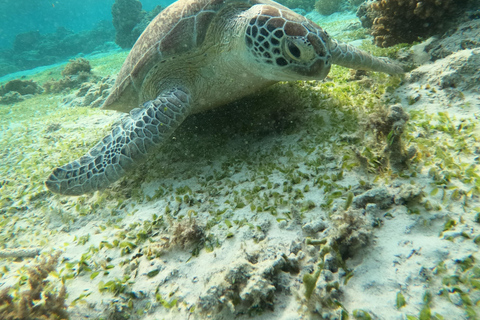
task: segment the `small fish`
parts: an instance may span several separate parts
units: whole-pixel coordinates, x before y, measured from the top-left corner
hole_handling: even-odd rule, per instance
[[[52,7],[55,8],[54,2],[53,4],[52,2]]]

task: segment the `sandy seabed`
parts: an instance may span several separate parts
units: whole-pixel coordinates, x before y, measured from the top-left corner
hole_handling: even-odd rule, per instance
[[[79,197],[64,197],[51,194],[42,184],[52,168],[84,154],[122,116],[117,113],[67,105],[64,94],[40,95],[15,104],[0,106],[1,114],[0,243],[0,291],[11,286],[9,294],[18,297],[28,289],[29,269],[42,262],[41,258],[17,258],[30,249],[44,257],[61,251],[56,269],[49,274],[45,292],[58,293],[63,280],[67,293],[66,304],[70,319],[346,319],[346,315],[358,319],[476,319],[480,317],[480,269],[478,251],[480,243],[480,126],[480,48],[461,49],[452,45],[462,40],[462,32],[453,32],[446,38],[430,39],[403,52],[405,60],[417,64],[402,80],[374,73],[355,79],[346,69],[335,67],[326,82],[279,83],[267,92],[225,108],[189,118],[166,146],[143,166],[107,190]],[[401,123],[400,155],[412,153],[397,168],[392,167],[391,137],[379,135],[378,121],[387,122],[395,107],[400,108],[410,118]],[[94,57],[90,59],[96,73],[103,76],[116,73],[120,58]],[[432,61],[432,48],[449,50],[454,47],[445,57]],[[35,304],[45,303],[45,294]]]

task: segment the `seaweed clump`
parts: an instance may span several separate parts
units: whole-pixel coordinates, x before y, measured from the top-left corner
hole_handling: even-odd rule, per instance
[[[69,319],[65,302],[66,294],[66,289],[64,284],[58,292],[53,291],[47,279],[48,275],[55,270],[61,252],[58,252],[47,259],[43,258],[38,265],[34,266],[27,271],[30,290],[20,292],[16,291],[15,297],[9,294],[11,290],[17,290],[9,287],[0,292],[0,319],[7,320],[32,320],[36,319],[55,320]]]
[[[1,87],[0,91],[0,95],[3,95],[9,92],[17,92],[22,95],[33,94],[41,93],[43,90],[36,82],[32,80],[27,80],[15,79],[8,82],[3,86]]]
[[[368,8],[362,10],[364,16],[370,17],[370,21],[373,17],[372,33],[376,45],[380,47],[389,47],[401,43],[413,43],[421,38],[428,37],[442,30],[449,15],[459,9],[468,0],[458,0],[460,1],[446,0],[441,1],[435,0],[380,0],[366,4]]]
[[[402,136],[405,126],[409,119],[409,116],[400,105],[393,105],[387,110],[382,109],[371,116],[368,122],[367,127],[373,130],[380,139],[386,140],[386,145],[384,149],[384,152],[388,158],[391,167],[397,170],[402,170],[407,168],[409,160],[415,156],[416,150],[413,146],[408,149],[405,148]]]
[[[147,247],[147,256],[159,256],[173,248],[180,248],[184,250],[188,248],[192,248],[194,256],[202,248],[205,243],[206,239],[205,231],[203,226],[198,225],[195,218],[190,217],[190,218],[177,222],[172,225],[173,230],[170,237],[166,236],[162,238],[166,241],[160,244],[154,244]]]
[[[89,61],[83,58],[71,60],[70,61],[61,72],[63,77],[58,80],[54,79],[48,80],[43,84],[43,89],[44,87],[46,93],[57,93],[61,92],[66,89],[71,89],[79,87],[83,83],[88,81],[92,75],[91,68]]]
[[[8,104],[23,101],[27,95],[32,95],[42,93],[43,91],[42,87],[38,85],[35,81],[31,80],[14,79],[6,83],[4,86],[0,87],[0,104]]]
[[[69,61],[69,62],[61,72],[62,76],[68,76],[77,75],[83,72],[86,73],[91,73],[91,66],[88,60],[87,60],[83,58],[78,58],[80,59],[74,59]]]

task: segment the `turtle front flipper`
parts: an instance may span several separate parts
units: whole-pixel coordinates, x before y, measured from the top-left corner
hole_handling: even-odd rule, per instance
[[[367,70],[380,72],[384,72],[390,74],[395,74],[404,73],[402,66],[386,58],[380,57],[376,57],[366,52],[348,44],[332,40],[330,51],[332,55],[333,63],[342,66],[349,68],[361,70]]]
[[[191,110],[190,96],[187,90],[177,88],[170,91],[162,93],[154,100],[146,102],[141,109],[135,109],[116,127],[84,156],[77,160],[55,169],[45,183],[48,189],[55,193],[66,195],[78,195],[102,189],[120,178],[143,161],[149,152],[155,149],[163,143],[183,121]]]

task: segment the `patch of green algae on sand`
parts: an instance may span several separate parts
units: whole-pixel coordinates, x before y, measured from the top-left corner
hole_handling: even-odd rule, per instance
[[[136,282],[164,277],[162,267],[145,268],[168,258],[172,250],[191,257],[184,263],[194,263],[196,257],[207,255],[223,246],[230,246],[241,231],[250,230],[255,244],[262,244],[271,224],[285,228],[327,216],[328,223],[338,227],[336,233],[326,239],[306,239],[302,248],[314,262],[306,266],[312,273],[289,270],[297,286],[293,289],[305,315],[323,312],[344,317],[367,319],[370,315],[364,309],[345,310],[334,293],[345,288],[354,273],[347,269],[340,250],[347,248],[345,237],[353,238],[352,231],[342,229],[346,221],[361,231],[361,216],[355,217],[350,208],[353,192],[398,180],[410,184],[418,175],[440,165],[441,170],[431,172],[430,195],[421,202],[409,205],[412,214],[428,215],[442,208],[459,204],[469,202],[478,192],[478,169],[461,163],[449,153],[472,155],[472,148],[461,144],[462,139],[473,145],[478,142],[472,136],[476,124],[470,123],[462,130],[456,130],[450,118],[441,115],[433,119],[421,112],[413,112],[404,134],[407,143],[416,143],[419,152],[407,170],[396,173],[379,160],[383,144],[376,145],[358,134],[367,118],[379,110],[399,101],[392,93],[402,79],[373,72],[356,80],[355,73],[335,65],[326,81],[280,83],[262,93],[217,110],[189,117],[168,143],[142,166],[107,190],[79,197],[64,197],[53,195],[42,185],[52,168],[80,157],[108,132],[115,116],[104,111],[85,108],[67,108],[60,106],[62,95],[39,95],[19,103],[0,108],[0,154],[6,165],[0,167],[2,179],[0,191],[0,248],[37,245],[64,250],[69,259],[61,262],[57,276],[64,281],[71,295],[68,302],[72,308],[81,303],[93,303],[99,297],[124,308],[125,313],[140,315],[155,312],[164,316],[174,310],[183,316],[194,313],[201,317],[205,313],[199,300],[188,295],[188,285],[171,275],[179,284],[175,289],[167,285],[134,289]],[[465,305],[465,312],[471,314],[475,303],[467,291],[478,289],[478,261],[473,259],[458,263],[464,272],[455,272],[440,265],[436,274],[443,276],[443,297],[458,297]],[[269,310],[272,302],[268,296],[252,302],[235,293],[235,298],[224,297],[239,313],[260,314]],[[91,60],[94,73],[104,75],[117,72],[126,54],[121,54]],[[324,288],[317,282],[320,274],[327,272],[324,261],[327,257],[336,260],[345,273],[340,281],[324,281]],[[434,136],[441,149],[423,138],[428,133]],[[344,208],[344,218],[334,213],[332,208],[339,205]],[[457,237],[454,226],[450,225],[445,237]],[[352,146],[369,164],[364,169]],[[406,304],[399,313],[410,307],[412,298],[406,296]],[[306,298],[302,278],[310,285]],[[430,312],[431,302],[425,303],[423,314]],[[10,277],[13,271],[2,272],[1,277]],[[471,243],[479,238],[467,234]],[[77,235],[90,222],[88,231]],[[135,268],[141,268],[145,271],[135,275]],[[36,79],[48,79],[47,72]],[[209,295],[204,291],[201,296],[208,301]],[[457,221],[457,229],[466,221]],[[65,243],[55,245],[60,237]],[[76,280],[75,288],[68,286]]]

